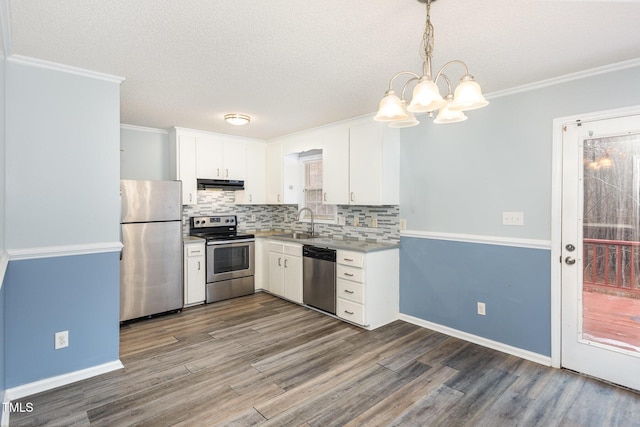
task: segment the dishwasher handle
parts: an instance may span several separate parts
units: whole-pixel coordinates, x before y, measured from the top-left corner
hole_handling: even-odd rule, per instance
[[[336,262],[337,257],[336,255],[336,251],[337,250],[323,247],[319,247],[311,245],[303,245],[303,257],[322,260],[332,262]]]

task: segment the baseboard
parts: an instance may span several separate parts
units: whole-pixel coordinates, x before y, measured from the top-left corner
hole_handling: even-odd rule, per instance
[[[4,403],[8,401],[4,399],[6,398],[6,392],[2,392],[2,398],[1,402],[3,403],[1,413],[0,422],[0,426],[3,427],[8,427],[9,425],[9,411],[5,411],[5,407]]]
[[[4,402],[19,399],[62,386],[103,374],[120,369],[125,368],[119,360],[114,361],[88,368],[30,383],[15,387],[5,390]]]
[[[422,327],[473,343],[524,359],[547,366],[551,366],[551,357],[529,351],[468,333],[455,329],[401,313],[399,319]]]

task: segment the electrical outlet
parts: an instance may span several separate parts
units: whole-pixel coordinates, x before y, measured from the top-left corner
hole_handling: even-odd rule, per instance
[[[371,223],[371,227],[373,228],[377,228],[378,226],[378,222],[377,218],[372,218]]]
[[[407,225],[406,220],[407,219],[400,219],[400,230],[406,230]]]
[[[55,350],[65,348],[69,346],[69,331],[63,331],[55,333],[55,344],[54,346]]]
[[[523,212],[502,212],[502,224],[506,226],[524,226],[524,219]]]
[[[343,226],[345,225],[345,217],[343,216],[338,216],[338,225]]]
[[[485,303],[481,302],[477,302],[477,314],[482,316],[486,315],[486,308]]]
[[[353,222],[353,223],[355,227],[359,227],[360,225],[359,217],[355,216]]]
[[[253,222],[257,221],[256,220],[256,216],[257,215],[253,214],[250,216],[250,220]]]

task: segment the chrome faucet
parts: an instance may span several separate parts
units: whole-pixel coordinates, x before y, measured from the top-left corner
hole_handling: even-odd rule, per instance
[[[303,207],[297,212],[296,217],[296,221],[300,220],[301,213],[304,211],[308,211],[310,213],[311,217],[311,221],[310,228],[311,228],[310,235],[312,237],[314,237],[314,215],[313,211],[309,208],[307,207]]]

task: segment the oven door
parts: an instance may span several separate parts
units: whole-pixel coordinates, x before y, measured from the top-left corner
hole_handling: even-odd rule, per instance
[[[246,241],[220,242],[215,241],[207,243],[206,256],[207,260],[206,265],[206,269],[207,283],[222,281],[249,276],[253,276],[255,271],[255,240]]]

